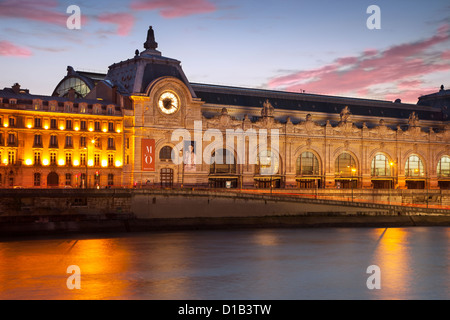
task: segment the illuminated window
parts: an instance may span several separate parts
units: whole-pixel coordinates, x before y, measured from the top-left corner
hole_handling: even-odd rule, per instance
[[[280,162],[279,161],[279,157],[276,153],[269,150],[263,150],[258,154],[256,166],[256,173],[262,175],[271,175],[278,174],[279,170],[279,166]]]
[[[34,137],[34,142],[33,147],[42,147],[42,136],[38,134],[37,133]]]
[[[405,167],[405,176],[410,177],[420,177],[425,175],[424,166],[422,160],[416,155],[412,155],[407,159]]]
[[[439,161],[437,168],[437,173],[438,177],[450,177],[450,157],[448,156],[443,156]]]
[[[96,153],[94,156],[94,166],[100,166],[100,154]]]
[[[69,166],[72,165],[72,153],[66,153],[65,156],[65,164]]]
[[[14,133],[9,133],[8,136],[8,145],[11,146],[15,146],[16,144],[16,134]]]
[[[90,91],[89,87],[88,86],[85,82],[78,78],[74,77],[70,77],[62,81],[55,90],[55,92],[61,97],[67,97],[69,91],[72,87],[75,91],[75,97],[78,98],[82,98],[86,96]]]
[[[79,142],[80,147],[86,147],[87,139],[85,136],[81,136],[80,139],[80,144]]]
[[[34,121],[34,127],[36,128],[40,128],[42,127],[42,123],[41,118],[35,118]]]
[[[51,152],[50,155],[50,164],[52,165],[56,165],[57,163],[57,159],[56,161],[57,156],[56,152]]]
[[[14,165],[15,163],[16,156],[16,152],[11,150],[9,151],[8,152],[8,162],[10,165]]]
[[[297,175],[306,176],[319,175],[319,162],[316,156],[311,152],[303,152],[297,159]]]
[[[108,149],[115,149],[115,143],[114,138],[108,138]]]
[[[109,167],[113,167],[114,165],[114,155],[112,154],[108,154],[108,165]]]
[[[56,135],[51,135],[50,138],[50,142],[49,147],[52,148],[58,148],[58,140]]]
[[[335,174],[338,176],[350,176],[355,175],[356,165],[355,159],[348,153],[343,153],[336,159],[335,164]]]
[[[72,148],[73,146],[73,141],[72,136],[66,136],[65,141],[65,148]]]
[[[221,174],[228,173],[232,174],[236,173],[236,162],[234,156],[232,152],[226,149],[220,149],[216,151],[218,152],[213,152],[211,156],[210,174]],[[170,151],[170,155],[167,155],[168,151],[167,148],[165,152],[167,156],[171,159],[171,149]],[[161,151],[160,154],[161,157]]]
[[[391,176],[391,171],[390,162],[388,158],[383,154],[378,154],[372,159],[371,170],[372,176]]]
[[[37,165],[41,165],[41,153],[39,152],[34,152],[34,164]]]
[[[85,153],[81,153],[80,156],[80,164],[81,166],[85,166],[86,164],[86,155]]]

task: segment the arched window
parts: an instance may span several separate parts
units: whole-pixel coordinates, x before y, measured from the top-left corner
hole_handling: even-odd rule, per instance
[[[275,175],[279,173],[280,165],[280,161],[279,156],[277,153],[273,152],[270,150],[263,150],[258,154],[256,166],[256,174],[265,175]]]
[[[416,155],[412,155],[407,159],[405,167],[405,176],[410,177],[421,177],[425,175],[424,166],[422,160]]]
[[[383,154],[378,154],[373,158],[371,166],[371,175],[374,176],[391,176],[391,167],[389,159]]]
[[[297,158],[297,162],[296,169],[297,175],[306,176],[315,176],[319,175],[319,162],[316,156],[311,152],[304,152]]]
[[[172,159],[172,147],[168,146],[163,146],[165,147],[161,148],[159,155],[159,159],[162,161],[171,161]]]
[[[450,177],[450,157],[448,156],[444,156],[439,160],[437,168],[437,176],[440,177]]]
[[[335,174],[338,176],[355,176],[357,173],[357,168],[355,159],[348,153],[341,153],[337,158],[335,162]]]
[[[226,149],[220,149],[213,153],[211,157],[210,174],[226,174],[224,173],[232,174],[236,174],[236,160],[232,152]]]

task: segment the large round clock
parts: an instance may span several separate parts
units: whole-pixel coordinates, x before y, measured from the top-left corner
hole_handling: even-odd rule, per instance
[[[178,97],[173,93],[168,91],[161,94],[158,101],[158,106],[161,112],[168,115],[173,114],[179,109],[179,102]]]

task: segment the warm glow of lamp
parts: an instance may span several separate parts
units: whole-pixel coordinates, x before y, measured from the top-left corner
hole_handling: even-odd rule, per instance
[[[31,129],[32,127],[31,123],[30,125],[29,123],[27,126],[28,129]]]
[[[91,126],[89,129],[90,133],[91,132],[94,130]]]
[[[30,159],[26,159],[25,164],[28,166],[32,165],[32,160]]]
[[[49,126],[47,125],[45,125],[44,128],[46,130],[48,130]]]
[[[104,167],[107,167],[108,165],[108,161],[106,160],[102,160],[101,164],[103,168]]]
[[[395,164],[392,162],[389,163],[391,167],[392,166]]]
[[[95,139],[92,139],[91,142],[93,144],[95,144]]]
[[[106,133],[107,131],[106,127],[105,129],[104,127],[103,132]]]
[[[64,130],[65,129],[64,126],[60,126],[60,130]]]
[[[74,129],[75,131],[79,131],[79,127],[75,127]]]
[[[94,164],[93,160],[91,159],[92,160],[88,160],[88,166],[93,166]]]
[[[58,162],[59,165],[61,166],[65,165],[65,160],[64,159],[60,159]]]
[[[44,166],[48,166],[49,164],[49,160],[47,159],[43,159],[43,162],[42,162]]]
[[[121,129],[119,127],[116,131],[117,133],[121,133]]]
[[[8,163],[8,159],[6,158],[4,159],[3,160],[3,164],[7,165]]]
[[[118,159],[115,163],[115,166],[118,167],[122,166],[122,162],[119,160]]]
[[[357,169],[353,168],[351,169],[352,173],[355,173],[357,171],[355,170]]]
[[[4,123],[4,127],[8,127],[8,123]]]
[[[74,166],[79,166],[79,160],[74,160],[73,163]]]

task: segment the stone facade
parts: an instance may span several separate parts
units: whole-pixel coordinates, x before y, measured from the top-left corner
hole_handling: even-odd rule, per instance
[[[112,65],[102,81],[99,74],[82,88],[93,88],[81,99],[72,99],[79,107],[83,102],[91,106],[100,101],[104,109],[110,105],[118,113],[113,115],[82,114],[78,108],[72,116],[75,121],[87,117],[107,123],[112,121],[123,130],[113,133],[116,145],[114,157],[121,164],[114,167],[115,186],[134,187],[146,185],[167,187],[188,186],[192,187],[235,188],[364,189],[450,189],[450,127],[447,120],[447,106],[416,105],[393,102],[243,88],[237,88],[190,83],[184,74],[179,61],[164,57],[158,50],[152,29],[150,28],[144,51],[127,60]],[[15,99],[22,99],[20,91],[8,95],[6,88],[0,95],[8,104],[1,105],[3,123],[18,109],[10,103]],[[17,144],[18,159],[25,165],[28,158],[28,142]],[[70,94],[57,87],[54,92],[62,93],[63,97],[43,97],[46,101],[57,100],[63,104],[71,100]],[[225,137],[231,129],[244,149],[231,148]],[[29,187],[33,170],[16,172],[23,186]],[[8,128],[2,128],[2,159],[6,159]],[[35,118],[40,111],[29,109],[25,117]],[[80,147],[74,146],[74,158],[79,157]],[[30,131],[23,139],[29,141],[34,133]],[[72,68],[68,68],[71,77],[78,75]],[[217,160],[226,158],[234,161],[222,163]],[[6,176],[9,169],[7,160],[4,164]],[[100,187],[108,185],[107,181],[101,180]],[[208,163],[209,158],[216,159],[215,163]],[[24,126],[19,129],[25,133],[28,129]],[[79,81],[89,76],[83,74]],[[92,139],[88,131],[85,137]],[[46,113],[43,118],[52,118]],[[8,184],[4,175],[3,184]],[[172,160],[183,159],[181,163]]]

